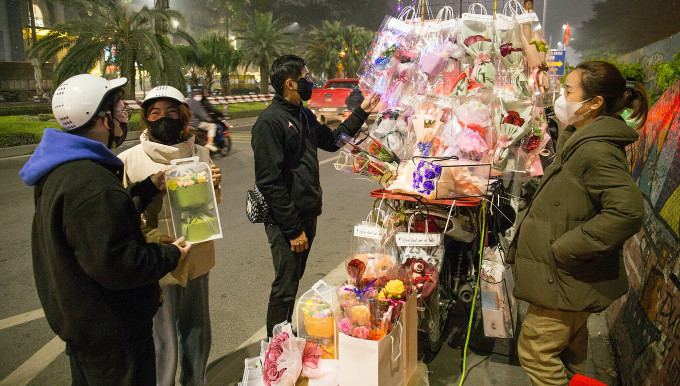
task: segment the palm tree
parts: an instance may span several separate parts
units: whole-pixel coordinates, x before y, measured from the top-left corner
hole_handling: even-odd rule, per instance
[[[246,15],[241,25],[234,30],[238,34],[237,38],[241,43],[240,50],[243,54],[246,67],[254,64],[259,67],[260,75],[260,92],[264,94],[268,93],[270,66],[273,61],[278,57],[282,55],[285,50],[291,47],[290,40],[291,33],[281,31],[284,27],[279,19],[274,19],[271,12],[261,13],[256,11],[251,15]]]
[[[313,73],[318,74],[322,73],[328,78],[333,78],[340,62],[340,52],[342,52],[344,42],[341,25],[339,21],[331,22],[323,20],[321,28],[313,27],[309,33],[304,45],[303,52],[304,56],[309,68]]]
[[[367,53],[374,38],[374,32],[373,32],[362,27],[358,27],[354,25],[350,25],[345,28],[345,44],[344,48],[345,54],[342,61],[344,65],[346,76],[353,77],[356,75],[359,68],[363,62],[366,54]]]
[[[121,76],[128,78],[129,82],[126,87],[127,95],[134,96],[136,72],[136,63],[151,74],[153,83],[169,84],[181,89],[185,88],[181,70],[181,58],[166,36],[155,31],[155,24],[160,23],[169,27],[169,33],[193,43],[190,36],[183,31],[173,27],[172,21],[183,21],[180,13],[170,10],[151,9],[145,6],[138,12],[132,12],[126,3],[116,0],[61,0],[82,15],[88,15],[87,17],[72,19],[54,27],[53,31],[31,47],[27,56],[37,58],[44,63],[61,50],[68,49],[67,53],[57,66],[54,80],[57,85],[75,74],[90,72],[103,58],[105,50],[112,54],[103,63],[118,67]]]
[[[205,35],[201,38],[196,46],[188,46],[180,45],[176,47],[177,50],[183,58],[185,65],[189,67],[190,79],[190,83],[193,87],[201,83],[201,77],[205,87],[208,91],[209,96],[212,92],[212,86],[214,77],[216,72],[220,72],[222,75],[220,83],[225,96],[229,91],[229,75],[236,67],[239,63],[241,58],[240,53],[232,45],[227,37],[219,33],[214,32]]]
[[[353,25],[343,27],[339,21],[331,22],[324,20],[320,28],[314,27],[307,36],[303,50],[308,66],[313,73],[318,74],[323,73],[328,77],[335,77],[340,67],[347,76],[354,76],[362,63],[365,55],[369,48],[374,36],[373,32]]]

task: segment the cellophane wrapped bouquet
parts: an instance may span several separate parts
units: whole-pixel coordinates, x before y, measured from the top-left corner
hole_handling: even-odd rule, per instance
[[[551,85],[546,65],[547,48],[534,12],[524,10],[519,3],[513,0],[514,7],[506,7],[500,24],[479,4],[475,4],[459,18],[450,17],[454,13],[445,6],[435,20],[425,20],[421,17],[386,17],[358,74],[371,91],[381,94],[385,105],[363,140],[356,138],[343,144],[348,151],[341,155],[337,164],[338,169],[369,176],[391,191],[435,198],[485,194],[484,176],[475,166],[482,165],[492,166],[492,174],[512,178],[516,176],[543,174],[539,158],[545,147],[551,147],[545,124],[543,96]],[[455,160],[466,168],[452,169]],[[467,188],[457,187],[460,180]]]
[[[351,252],[346,261],[347,280],[345,284],[337,288],[338,310],[335,315],[338,332],[361,339],[380,340],[391,331],[393,324],[398,318],[404,304],[412,290],[410,279],[407,271],[403,269],[398,262],[398,248],[394,239],[395,228],[384,228],[376,223],[364,222],[355,226]]]

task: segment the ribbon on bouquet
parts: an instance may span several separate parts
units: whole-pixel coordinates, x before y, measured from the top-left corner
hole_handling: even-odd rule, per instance
[[[477,76],[479,71],[481,67],[484,63],[490,63],[491,59],[490,55],[483,52],[478,52],[478,56],[474,60],[475,67],[473,69],[471,78],[475,80],[477,80]]]
[[[517,95],[531,96],[531,90],[529,89],[528,82],[526,75],[522,67],[511,67],[508,69],[513,85],[513,89]]]
[[[356,287],[349,288],[345,288],[345,291],[352,292],[354,292],[358,299],[365,299],[365,294],[368,292],[375,292],[375,289],[370,288],[374,285],[373,284],[377,281],[377,277],[367,285],[363,290]]]
[[[399,72],[397,76],[393,81],[387,93],[387,95],[391,96],[394,95],[395,91],[397,91],[399,87],[405,85],[409,83],[408,74],[409,76],[409,70],[408,68]]]
[[[543,73],[547,74],[548,70],[549,72],[549,66],[545,63],[543,63],[535,68],[535,81],[537,86],[545,87],[546,86],[542,85],[540,79]]]
[[[482,126],[478,124],[472,123],[463,123],[463,122],[459,120],[459,124],[461,127],[470,129],[477,132],[478,133],[482,136],[485,136],[487,133],[487,129]]]
[[[386,297],[381,299],[380,300],[380,301],[387,302],[391,304],[391,306],[396,307],[400,304],[405,304],[405,301],[401,300],[395,300],[388,297]]]
[[[215,234],[219,234],[219,229],[215,223],[217,219],[209,213],[204,210],[196,210],[192,211],[186,211],[182,212],[181,217],[181,230],[183,235],[188,235],[188,228],[194,221],[199,220],[203,220],[208,227],[211,233]]]
[[[319,344],[308,340],[305,345],[304,349],[302,353],[302,358],[303,366],[312,369],[317,369],[318,365],[320,359],[323,354],[322,349]]]
[[[494,164],[496,165],[500,165],[501,152],[509,146],[512,145],[513,142],[511,138],[504,134],[498,138],[496,146],[496,149],[494,153]]]

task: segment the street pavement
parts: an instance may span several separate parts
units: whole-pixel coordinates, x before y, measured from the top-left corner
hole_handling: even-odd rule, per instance
[[[216,265],[210,273],[210,297],[212,328],[212,345],[209,359],[208,384],[234,385],[242,378],[244,359],[259,354],[259,340],[264,338],[264,325],[268,295],[273,273],[267,240],[262,225],[250,224],[245,215],[245,193],[254,183],[252,151],[250,147],[250,132],[254,119],[232,120],[233,151],[228,157],[216,157],[214,161],[222,170],[222,199],[219,208],[224,238],[216,241]],[[0,230],[0,271],[4,272],[0,308],[0,385],[69,385],[71,380],[68,359],[63,352],[64,345],[50,329],[45,319],[36,293],[32,271],[30,244],[30,232],[33,213],[33,189],[25,186],[17,174],[27,160],[31,147],[21,150],[0,149]],[[320,151],[321,181],[324,192],[324,213],[319,220],[317,234],[300,287],[299,296],[321,278],[335,284],[343,280],[343,261],[349,251],[352,227],[365,218],[373,202],[368,193],[377,187],[373,182],[333,169],[333,154]],[[473,329],[466,363],[467,370],[464,385],[529,385],[529,379],[518,364],[514,340],[483,340],[481,330]],[[428,366],[421,364],[411,384],[451,385],[460,383],[463,339],[457,334],[445,345],[437,358]],[[602,315],[594,315],[590,321],[589,375],[610,385],[616,384],[612,353],[607,340],[607,327]],[[121,150],[137,144],[137,140],[128,140]]]

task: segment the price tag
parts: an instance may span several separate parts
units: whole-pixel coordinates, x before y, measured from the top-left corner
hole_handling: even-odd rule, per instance
[[[354,228],[354,236],[357,237],[380,240],[382,239],[385,233],[385,229],[381,227],[374,225],[356,225]]]
[[[495,24],[495,28],[503,31],[512,29],[514,27],[514,23],[512,17],[501,14],[497,14],[496,17]]]
[[[421,247],[417,246],[409,246],[404,248],[404,251],[402,255],[404,261],[405,260],[411,258],[417,259],[421,259],[427,261],[431,258],[431,254],[427,252],[426,248]]]
[[[397,245],[401,247],[408,246],[422,246],[427,247],[436,246],[440,244],[441,240],[441,234],[435,233],[417,233],[401,232],[396,234],[396,241]]]
[[[462,17],[460,18],[464,21],[468,21],[467,20],[480,22],[489,24],[493,22],[493,16],[491,15],[475,14],[467,13],[463,13]]]
[[[535,12],[524,12],[526,13],[516,15],[516,19],[518,23],[520,23],[539,22],[538,16],[537,16]]]

